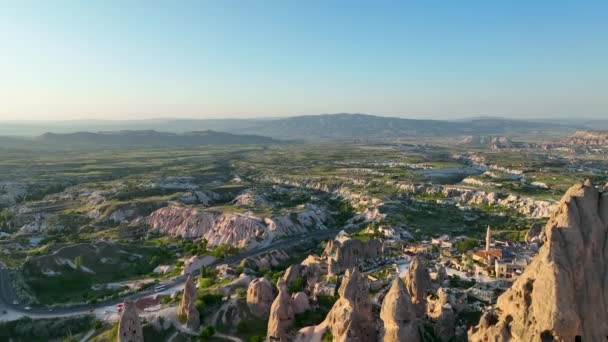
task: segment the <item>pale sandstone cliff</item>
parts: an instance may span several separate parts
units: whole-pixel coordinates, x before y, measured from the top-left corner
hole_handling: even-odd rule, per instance
[[[569,341],[605,341],[608,333],[608,187],[600,194],[588,181],[574,185],[568,190],[560,202],[558,209],[552,216],[545,227],[546,241],[532,262],[515,282],[512,287],[498,298],[495,312],[487,312],[482,318],[479,325],[469,330],[469,340],[474,341],[531,341],[546,340]]]
[[[200,210],[183,207],[166,207],[156,210],[144,220],[155,230],[167,234],[188,238],[196,238],[201,237],[206,239],[211,246],[225,243],[244,248],[252,248],[260,241],[271,239],[275,237],[307,232],[309,228],[322,228],[329,219],[328,213],[318,207],[310,206],[304,211],[296,214],[293,220],[291,214],[269,218],[263,218],[235,213],[228,213]]]

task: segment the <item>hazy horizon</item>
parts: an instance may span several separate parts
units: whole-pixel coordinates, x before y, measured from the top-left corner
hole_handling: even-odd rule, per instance
[[[418,119],[461,119],[484,116],[518,119],[601,119],[606,117],[608,82],[608,46],[603,42],[608,32],[608,3],[600,1],[580,3],[557,3],[548,1],[491,3],[480,1],[449,3],[334,1],[287,2],[283,1],[246,2],[227,1],[215,2],[182,1],[178,3],[41,1],[29,0],[3,4],[0,17],[0,121],[27,121],[271,118],[328,113],[357,113]]]

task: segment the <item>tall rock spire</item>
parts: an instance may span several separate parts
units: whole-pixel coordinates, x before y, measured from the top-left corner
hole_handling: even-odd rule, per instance
[[[197,290],[191,275],[187,278],[184,288],[182,299],[180,304],[178,308],[178,315],[186,318],[186,323],[187,327],[197,332],[200,327],[200,315],[196,307],[197,294]]]
[[[291,297],[288,290],[286,282],[283,278],[279,278],[277,285],[279,291],[277,296],[271,306],[269,315],[268,328],[268,341],[278,341],[283,342],[288,340],[287,333],[288,329],[292,327],[294,320],[295,314]]]
[[[404,283],[398,276],[393,282],[382,303],[380,317],[383,322],[382,341],[387,342],[416,342],[420,341],[417,327],[416,314],[415,308],[408,293]]]
[[[408,292],[416,309],[417,316],[421,318],[425,316],[426,310],[426,299],[428,292],[431,288],[431,279],[425,264],[423,260],[417,256],[414,256],[406,274],[406,284]]]
[[[143,331],[141,324],[134,302],[130,300],[125,300],[123,310],[120,317],[118,331],[117,342],[144,342]]]
[[[482,317],[479,325],[469,330],[469,341],[578,341],[605,341],[608,330],[608,186],[604,188],[604,193],[599,193],[590,182],[573,185],[561,199],[557,209],[545,226],[546,242],[523,273],[506,292],[498,298],[495,311],[486,312]]]
[[[328,327],[333,336],[333,341],[338,342],[372,342],[376,340],[377,336],[374,319],[372,313],[372,306],[369,296],[369,289],[367,279],[355,267],[352,272],[347,270],[339,290],[340,298],[336,302],[328,314],[325,320],[322,324]]]

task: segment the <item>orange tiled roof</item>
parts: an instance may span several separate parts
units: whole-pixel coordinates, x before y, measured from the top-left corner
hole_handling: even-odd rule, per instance
[[[482,250],[475,252],[475,255],[485,259],[489,256],[492,256],[496,258],[501,259],[503,258],[503,254],[501,249],[491,249],[487,250]]]

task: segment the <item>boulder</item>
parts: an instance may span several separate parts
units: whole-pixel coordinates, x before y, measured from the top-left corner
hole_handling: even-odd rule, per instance
[[[307,295],[303,292],[299,292],[292,295],[292,298],[294,313],[297,314],[301,313],[310,309],[310,303]]]
[[[497,299],[496,310],[486,312],[478,325],[470,329],[468,333],[470,341],[578,341],[604,341],[608,333],[608,187],[601,193],[588,181],[572,186],[564,195],[545,227],[546,241],[525,271],[510,288]]]
[[[269,312],[275,296],[273,286],[267,278],[258,278],[250,282],[247,291],[247,299],[246,297],[247,304],[251,312],[256,316],[264,319],[268,318]]]
[[[381,309],[380,316],[383,323],[383,328],[381,337],[382,341],[389,342],[416,342],[420,341],[416,318],[416,311],[403,281],[398,276],[393,282],[391,287],[384,298]]]

